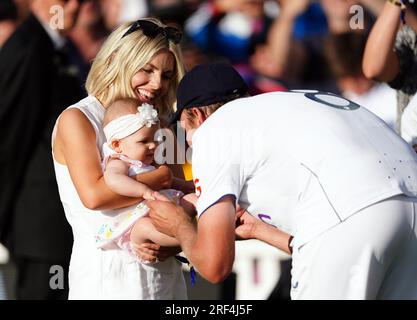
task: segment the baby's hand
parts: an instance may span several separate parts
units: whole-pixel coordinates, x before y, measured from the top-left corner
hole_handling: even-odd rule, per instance
[[[151,189],[149,189],[145,191],[143,195],[143,199],[148,200],[156,200],[154,196],[154,193],[155,191]]]

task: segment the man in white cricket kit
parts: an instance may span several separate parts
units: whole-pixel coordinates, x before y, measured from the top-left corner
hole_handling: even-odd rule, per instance
[[[189,217],[182,208],[157,196],[159,200],[150,202],[151,216],[157,229],[178,239],[185,254],[203,277],[213,282],[221,282],[231,271],[234,260],[234,238],[256,238],[293,254],[292,283],[292,299],[417,299],[417,229],[415,225],[417,196],[417,156],[408,144],[400,138],[381,120],[363,107],[333,94],[316,92],[276,92],[247,97],[247,89],[242,79],[232,67],[224,64],[199,65],[185,76],[177,89],[178,109],[175,120],[180,119],[193,149],[193,175],[196,186],[198,222]],[[237,204],[243,209],[236,215]]]

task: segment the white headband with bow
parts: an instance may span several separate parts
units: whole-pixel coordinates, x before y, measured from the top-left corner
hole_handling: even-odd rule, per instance
[[[138,130],[145,126],[150,127],[155,124],[159,121],[157,112],[152,105],[146,104],[141,104],[143,105],[138,107],[138,113],[126,115],[111,121],[103,129],[104,133],[108,142],[110,142],[115,139],[119,140],[124,138],[132,134]]]

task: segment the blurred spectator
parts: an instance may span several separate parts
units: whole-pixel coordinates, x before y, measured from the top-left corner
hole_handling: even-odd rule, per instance
[[[0,3],[0,49],[13,33],[16,29],[17,25],[18,14],[17,9],[13,0],[2,0]],[[6,287],[3,272],[0,268],[0,300],[7,300]],[[0,265],[7,263],[8,259],[3,259],[3,257],[7,252],[0,242]]]
[[[271,27],[266,45],[258,50],[252,59],[252,64],[257,71],[280,79],[291,88],[313,88],[325,91],[337,91],[331,74],[326,66],[326,62],[323,52],[323,43],[328,34],[337,34],[351,30],[350,22],[352,6],[356,4],[365,5],[365,28],[369,27],[371,20],[370,16],[379,8],[374,3],[368,8],[368,0],[364,1],[352,0],[323,0],[319,2],[313,2],[309,0],[279,0],[280,13]]]
[[[120,15],[122,3],[123,0],[100,0],[100,3],[101,13],[104,20],[104,23],[108,31],[110,32],[116,28],[119,24]]]
[[[407,25],[402,25],[400,30],[398,31],[400,23],[401,7],[392,1],[387,1],[383,9],[371,31],[366,47],[363,59],[363,70],[365,75],[369,78],[388,83],[391,87],[397,90],[397,120],[396,129],[400,134],[401,130],[401,118],[404,111],[410,100],[417,91],[417,81],[415,76],[417,71],[417,37],[416,33],[417,27],[417,3],[407,3],[406,19]]]
[[[146,0],[122,0],[121,4],[121,8],[119,16],[119,20],[118,25],[119,25],[125,22],[136,20],[143,17],[147,16],[149,12]]]
[[[292,263],[292,259],[286,259],[280,261],[280,277],[276,285],[270,294],[267,300],[283,300],[287,301],[291,300],[290,294],[291,288],[291,275]]]
[[[105,26],[109,32],[113,31],[115,29],[124,22],[133,21],[148,15],[148,9],[146,0],[100,0],[101,13],[103,17]]]
[[[18,14],[17,8],[13,0],[2,0],[0,3],[0,49],[15,30],[17,26]]]
[[[7,249],[0,243],[0,300],[5,300],[10,299],[8,298],[12,296],[7,292],[6,277],[6,273],[4,269],[5,267],[9,262],[9,254]]]
[[[68,290],[66,278],[72,242],[71,230],[65,218],[56,183],[51,155],[50,140],[53,126],[57,117],[64,108],[82,97],[82,92],[74,68],[63,50],[65,46],[65,35],[74,26],[79,7],[79,0],[31,0],[30,5],[31,13],[8,40],[0,52],[0,134],[7,138],[1,143],[0,163],[0,176],[2,181],[7,181],[7,187],[0,190],[0,239],[8,248],[17,268],[16,295],[18,299],[66,299]],[[58,22],[51,12],[52,6],[59,6],[63,9],[64,19]],[[57,276],[57,289],[50,286],[50,280],[53,275]],[[51,274],[51,266],[58,266],[58,274]]]
[[[280,8],[279,15],[275,20],[269,32],[268,39],[264,46],[259,46],[251,60],[252,65],[257,72],[277,78],[284,79],[289,83],[294,79],[299,79],[304,69],[305,61],[307,58],[305,49],[300,41],[295,41],[293,37],[293,32],[295,28],[295,24],[297,17],[301,16],[309,8],[310,0],[290,1],[292,0],[283,0],[279,1]]]
[[[396,115],[396,106],[395,91],[387,86],[386,84],[378,83],[366,78],[362,71],[361,63],[367,37],[363,32],[350,32],[330,35],[325,42],[325,53],[328,63],[337,82],[338,88],[344,97],[363,106],[380,117],[393,129],[395,129]]]
[[[333,34],[337,34],[354,31],[369,33],[370,28],[374,22],[376,17],[382,10],[385,0],[320,0],[320,2],[326,17],[329,33]],[[361,9],[360,16],[364,21],[356,21],[354,15],[359,13],[358,9]]]
[[[250,58],[258,46],[265,43],[269,28],[274,20],[264,12],[265,4],[264,0],[215,0],[204,2],[192,16],[186,21],[185,28],[186,33],[199,48],[213,60],[227,60],[233,64],[249,85],[251,93],[255,94],[266,91],[282,90],[284,88],[280,84],[271,79],[267,81],[258,75],[256,71],[252,67]],[[265,65],[269,62],[263,57],[262,61]]]
[[[185,26],[186,32],[197,45],[204,50],[216,53],[229,59],[231,63],[235,64],[247,63],[253,46],[262,39],[265,39],[269,27],[271,23],[271,19],[265,16],[263,12],[263,0],[214,0],[202,4],[201,6],[187,22]]]
[[[301,0],[297,1],[285,0],[279,0],[279,15],[275,20],[269,32],[265,46],[259,47],[252,59],[252,64],[256,71],[262,74],[266,74],[271,77],[281,79],[289,88],[305,88],[314,87],[324,90],[331,91],[331,83],[324,61],[322,54],[322,42],[327,33],[327,27],[326,18],[322,9],[318,3],[313,3],[309,0]]]
[[[14,0],[14,2],[17,8],[18,12],[18,19],[19,23],[26,19],[30,12],[29,7],[29,2],[32,0]]]
[[[3,300],[7,300],[6,286],[5,283],[3,272],[0,271],[0,301]]]
[[[148,0],[148,6],[150,15],[155,16],[166,24],[173,25],[179,28],[182,28],[186,20],[197,8],[201,1],[199,0]]]
[[[73,61],[80,71],[79,76],[79,80],[82,85],[85,83],[92,61],[96,56],[108,34],[109,34],[104,24],[100,8],[99,0],[89,0],[84,2],[80,5],[80,9],[77,21],[74,27],[69,34],[70,41],[68,43]]]
[[[208,55],[201,50],[190,40],[185,37],[184,37],[181,43],[181,46],[184,66],[186,71],[190,70],[196,66],[200,64],[204,64],[210,61],[210,59]]]
[[[168,25],[174,26],[182,30],[184,29],[184,25],[189,16],[190,16],[195,12],[202,1],[200,0],[148,0],[149,14],[159,19]],[[209,56],[197,46],[187,34],[183,34],[183,37],[181,41],[181,46],[184,65],[186,70],[191,70],[194,66],[208,62]]]

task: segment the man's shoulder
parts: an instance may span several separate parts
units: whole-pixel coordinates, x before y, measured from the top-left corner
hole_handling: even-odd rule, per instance
[[[5,44],[0,52],[0,74],[6,77],[9,73],[13,73],[17,70],[29,66],[41,66],[50,61],[51,63],[54,53],[54,51],[52,43],[41,26],[37,25],[33,21],[27,20],[20,26]]]
[[[38,21],[33,16],[29,16],[16,30],[5,44],[1,51],[4,55],[12,57],[16,55],[23,55],[26,53],[31,52],[35,53],[37,52],[42,53],[52,47],[52,43],[48,36],[46,32]]]

